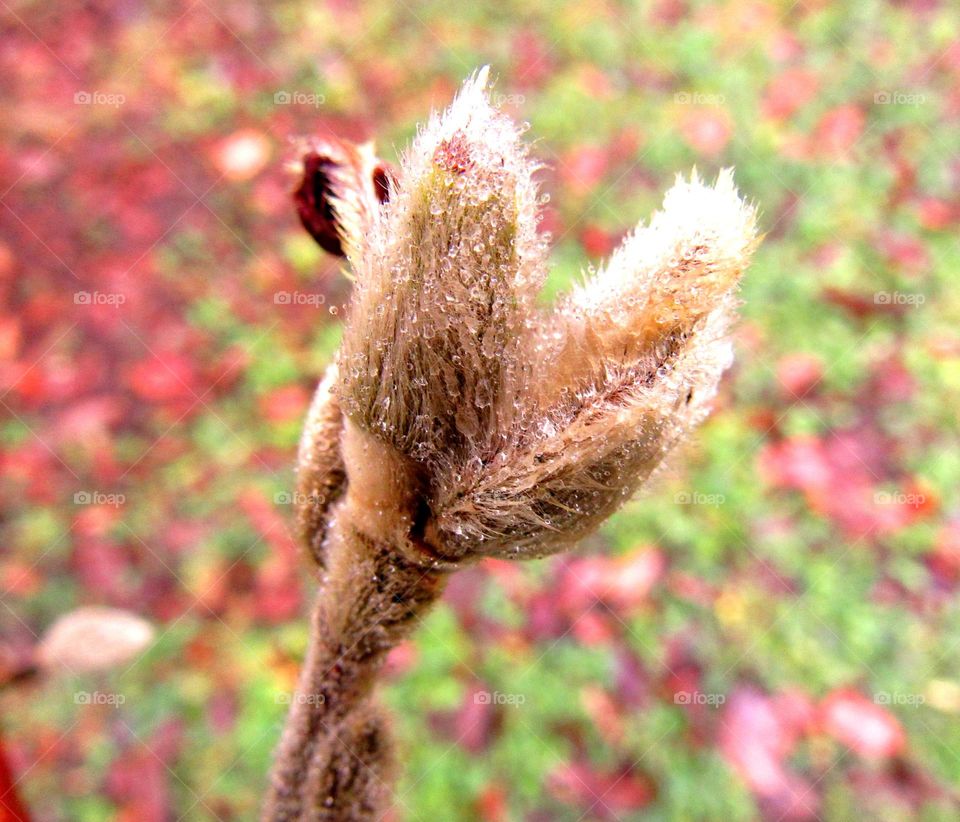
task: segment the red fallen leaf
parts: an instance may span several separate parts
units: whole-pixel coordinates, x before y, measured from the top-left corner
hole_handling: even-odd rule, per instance
[[[717,596],[716,588],[709,583],[692,575],[681,572],[672,572],[668,581],[669,590],[676,596],[703,607],[710,607]]]
[[[492,784],[483,789],[477,801],[477,810],[481,822],[506,822],[510,818],[506,792],[500,785]]]
[[[693,701],[693,695],[701,693],[702,667],[695,659],[684,641],[680,638],[674,638],[668,643],[666,659],[664,665],[665,672],[657,688],[663,698],[673,704],[690,706]]]
[[[641,707],[649,702],[651,685],[650,676],[644,667],[642,660],[627,647],[618,648],[615,657],[615,691],[618,700],[626,706],[632,708]]]
[[[0,564],[0,589],[15,597],[26,597],[34,595],[43,586],[44,580],[41,574],[30,564],[11,559]]]
[[[167,766],[152,752],[145,746],[121,752],[111,765],[106,778],[106,792],[119,805],[118,822],[166,822],[171,812],[171,799],[167,782]]]
[[[650,16],[651,20],[655,23],[667,27],[674,27],[687,17],[689,10],[687,3],[683,0],[657,0],[653,4],[651,9]]]
[[[265,396],[260,398],[259,404],[261,412],[267,421],[278,424],[298,420],[303,416],[310,399],[309,393],[300,385],[289,385],[277,389]]]
[[[189,359],[181,355],[172,353],[159,353],[155,356],[151,355],[133,365],[128,371],[127,380],[130,387],[137,395],[148,402],[161,404],[197,400],[202,392],[196,391],[196,377],[193,365]]]
[[[261,619],[274,624],[281,623],[298,615],[302,601],[301,582],[300,577],[286,561],[274,555],[257,568],[254,590],[255,597],[254,608],[257,616]]]
[[[590,610],[581,615],[573,624],[572,633],[578,642],[588,646],[600,646],[610,643],[618,634],[618,630],[607,615],[595,610]]]
[[[20,349],[22,337],[20,321],[17,317],[8,315],[0,317],[0,361],[10,361],[15,359]]]
[[[212,159],[214,165],[223,176],[232,181],[243,181],[253,177],[270,161],[271,145],[267,137],[258,131],[244,129],[234,133],[218,144],[214,149]]]
[[[297,546],[290,534],[284,518],[277,509],[258,488],[243,489],[238,498],[239,506],[251,523],[256,531],[269,545],[274,555],[282,558],[286,566],[295,569],[299,563],[299,554]]]
[[[813,786],[786,767],[783,762],[792,751],[799,733],[806,723],[810,710],[803,711],[798,708],[805,698],[801,697],[791,703],[790,698],[771,698],[752,687],[739,686],[731,695],[722,712],[718,743],[721,753],[733,769],[762,801],[762,806],[770,811],[771,817],[787,820],[810,820],[818,818],[819,800]]]
[[[906,746],[906,738],[903,729],[895,717],[887,710],[856,691],[848,689],[839,689],[830,693],[819,705],[820,724],[824,731],[863,757],[878,758],[891,757],[901,754]]]
[[[502,728],[504,706],[495,697],[497,693],[488,689],[478,682],[473,682],[466,688],[462,703],[455,711],[436,712],[430,716],[430,722],[435,731],[442,736],[458,744],[470,753],[479,754],[487,750]]]
[[[613,90],[613,86],[610,76],[597,66],[589,62],[585,61],[577,64],[575,71],[578,84],[587,95],[595,100],[609,100]]]
[[[80,582],[88,591],[97,592],[99,597],[108,599],[122,599],[127,587],[125,580],[128,574],[130,563],[126,553],[121,547],[113,543],[97,539],[78,539],[73,549],[71,563]]]
[[[916,238],[903,233],[895,233],[885,229],[878,239],[878,246],[892,266],[904,270],[907,274],[916,275],[929,266],[929,257],[922,243]]]
[[[656,798],[656,786],[650,777],[627,764],[611,771],[598,771],[585,762],[574,762],[557,767],[548,778],[548,788],[560,801],[573,804],[584,810],[590,817],[606,820],[620,819],[625,814],[637,811],[648,806]]]
[[[209,699],[207,710],[210,725],[213,731],[218,734],[224,734],[233,730],[239,710],[237,696],[232,688],[221,686],[216,689]]]
[[[823,374],[823,365],[821,359],[815,355],[804,352],[795,352],[784,356],[779,361],[776,368],[778,380],[788,397],[794,399],[804,398],[819,382]]]
[[[774,77],[766,90],[762,106],[765,114],[772,119],[783,120],[790,118],[793,114],[816,97],[820,86],[819,80],[813,72],[802,68],[791,68]]]
[[[832,472],[820,439],[813,436],[797,436],[774,443],[769,443],[760,454],[759,467],[761,475],[773,483],[802,490],[809,488],[826,488],[832,479]]]
[[[824,114],[814,130],[813,139],[814,150],[823,156],[842,156],[849,152],[860,138],[865,124],[865,113],[855,105],[849,104],[836,107]]]
[[[623,737],[623,716],[615,698],[598,686],[587,686],[580,692],[580,701],[592,725],[599,733],[607,745],[613,747],[620,743]]]
[[[638,152],[645,141],[646,137],[635,125],[628,125],[617,132],[610,145],[610,152],[612,161],[618,163],[634,163]]]
[[[803,57],[806,49],[795,33],[782,28],[778,28],[770,33],[766,51],[770,58],[778,64],[785,64],[792,61],[796,61]]]
[[[553,50],[550,46],[535,29],[523,29],[514,36],[511,46],[514,67],[513,76],[516,82],[526,88],[535,88],[541,85],[548,79],[553,76],[554,64]]]
[[[861,294],[848,290],[835,287],[825,287],[821,293],[824,300],[845,310],[857,319],[862,319],[876,315],[903,316],[910,307],[904,303],[891,301],[887,302],[879,302],[875,299],[873,294]]]
[[[106,536],[123,517],[123,511],[119,505],[97,504],[85,506],[79,510],[74,519],[74,533],[78,536],[93,538]]]
[[[178,519],[173,519],[168,524],[160,538],[164,550],[172,555],[181,555],[194,550],[206,539],[213,527],[208,523]]]
[[[399,677],[408,671],[418,663],[419,655],[416,644],[411,641],[407,640],[394,647],[388,654],[384,663],[384,675],[388,677]]]
[[[788,751],[792,751],[794,744],[801,738],[813,730],[816,722],[816,707],[813,701],[807,694],[796,688],[790,688],[773,695],[771,700],[782,727]]]
[[[460,745],[470,753],[479,754],[489,747],[502,728],[503,716],[503,706],[494,703],[489,690],[476,683],[467,690],[460,708],[456,712],[453,719],[455,735]]]
[[[524,609],[526,620],[524,628],[526,636],[532,641],[543,641],[561,637],[567,631],[567,620],[559,608],[556,596],[551,591],[542,591],[530,598]]]
[[[49,479],[57,473],[59,464],[55,456],[38,440],[28,440],[21,445],[7,449],[5,453],[0,450],[0,469],[4,478],[26,489],[24,493],[30,501],[38,503],[50,503],[58,497],[58,491]]]
[[[20,396],[25,405],[37,407],[48,403],[70,401],[88,385],[85,376],[78,368],[77,364],[64,357],[49,355],[43,363],[20,362],[14,366],[13,388]]]
[[[933,231],[943,230],[950,226],[958,217],[958,209],[953,205],[939,198],[931,197],[923,197],[917,205],[918,219],[924,228]]]
[[[877,363],[873,368],[869,383],[869,392],[880,401],[886,404],[911,401],[917,389],[916,380],[899,355],[895,354]]]
[[[719,742],[720,750],[733,768],[754,792],[766,795],[777,793],[782,790],[787,780],[787,774],[781,760],[791,752],[788,737],[770,699],[765,695],[751,688],[740,687],[732,694],[723,711]]]
[[[610,607],[627,611],[645,602],[654,586],[663,576],[667,562],[662,552],[655,548],[643,546],[621,557],[616,558],[590,557],[572,559],[560,565],[559,579],[554,589],[559,608],[571,618],[575,619],[595,605],[598,601]]]
[[[761,451],[759,462],[761,474],[772,484],[802,491],[811,509],[832,520],[849,536],[855,538],[893,533],[930,514],[937,507],[938,501],[932,492],[909,481],[899,481],[902,490],[888,491],[876,484],[891,473],[884,460],[889,447],[872,427],[835,431],[825,438],[800,436],[769,444]]]
[[[938,583],[946,587],[954,587],[960,580],[960,519],[953,519],[940,530],[933,550],[926,555],[925,559],[928,569]]]
[[[597,226],[593,225],[587,225],[580,233],[580,242],[586,253],[591,256],[604,257],[608,255],[613,249],[616,243],[615,237],[608,232]]]
[[[123,404],[114,396],[101,396],[82,400],[73,404],[61,413],[57,433],[58,439],[110,447],[110,429],[122,419],[124,410]]]
[[[6,281],[13,273],[16,261],[16,258],[10,246],[0,240],[0,280]]]
[[[556,579],[553,588],[553,593],[559,609],[565,614],[578,616],[594,605],[601,593],[605,559],[599,557],[578,557],[559,560],[555,565]]]
[[[726,147],[732,135],[733,128],[730,116],[725,109],[716,107],[691,109],[682,115],[680,129],[682,137],[695,152],[709,158],[717,157]]]
[[[666,570],[667,562],[664,553],[657,548],[644,546],[606,563],[600,585],[602,598],[620,610],[628,611],[647,601],[652,589],[662,578]]]
[[[927,803],[951,802],[953,798],[949,789],[942,787],[917,765],[902,758],[895,758],[885,768],[867,767],[851,767],[848,772],[849,785],[857,797],[857,805],[867,819],[883,816],[892,819],[922,819],[924,806],[930,807]]]
[[[2,739],[0,739],[0,822],[30,822],[30,817],[26,808],[19,796],[17,782],[9,763]]]
[[[605,148],[593,145],[580,145],[574,147],[563,156],[559,165],[560,175],[566,187],[575,195],[584,195],[594,190],[607,172],[609,163],[608,152]]]

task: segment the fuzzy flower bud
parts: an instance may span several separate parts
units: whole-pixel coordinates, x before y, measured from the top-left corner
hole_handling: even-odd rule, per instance
[[[545,251],[536,231],[537,192],[531,176],[534,169],[515,125],[489,104],[486,69],[468,81],[446,114],[433,117],[402,161],[399,188],[371,230],[356,269],[357,288],[340,358],[342,403],[347,417],[431,471],[478,452],[492,453],[512,418],[522,370],[519,345],[543,276]]]
[[[350,451],[407,474],[405,482],[418,488],[420,511],[401,515],[429,555],[451,566],[485,556],[532,557],[563,549],[601,523],[651,476],[674,445],[703,418],[732,354],[726,334],[734,316],[736,286],[756,243],[754,211],[739,198],[728,170],[710,187],[696,177],[677,181],[649,225],[637,227],[600,270],[574,289],[548,317],[534,306],[544,273],[546,249],[537,233],[537,197],[532,164],[515,125],[489,103],[485,71],[468,81],[448,111],[431,119],[406,156],[391,200],[376,211],[354,263],[358,285],[339,360],[341,405],[352,427],[351,442],[373,441]]]
[[[298,488],[305,503],[298,510],[302,539],[321,574],[322,593],[314,610],[310,648],[278,752],[263,817],[267,821],[382,819],[391,764],[389,732],[373,702],[372,691],[383,660],[440,596],[450,571],[487,556],[530,558],[564,549],[599,525],[656,470],[670,450],[704,415],[732,352],[726,336],[736,306],[734,291],[756,242],[753,210],[742,203],[727,172],[710,188],[694,178],[678,182],[649,226],[636,229],[605,266],[546,315],[534,303],[544,277],[546,250],[537,232],[537,190],[519,128],[490,104],[486,69],[468,81],[449,109],[429,122],[403,159],[400,172],[381,198],[370,184],[370,157],[347,145],[317,152],[296,199],[319,242],[348,257],[357,282],[338,360],[319,388],[300,443]]]

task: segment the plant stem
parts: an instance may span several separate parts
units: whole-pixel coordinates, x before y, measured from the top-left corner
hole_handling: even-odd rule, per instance
[[[368,533],[349,496],[331,510],[327,548],[327,569],[312,618],[310,644],[276,758],[262,818],[264,822],[376,820],[389,799],[392,770],[390,745],[386,725],[372,701],[372,691],[379,668],[389,650],[411,633],[419,618],[441,594],[446,574],[411,561],[398,546]]]

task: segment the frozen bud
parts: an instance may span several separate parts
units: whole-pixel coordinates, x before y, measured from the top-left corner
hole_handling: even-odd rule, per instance
[[[429,469],[464,462],[468,455],[495,451],[514,414],[514,404],[528,366],[520,343],[544,274],[545,250],[536,230],[537,191],[532,179],[533,166],[515,123],[492,107],[487,90],[487,73],[485,69],[467,82],[447,112],[432,118],[403,159],[398,187],[369,233],[355,268],[357,285],[340,355],[341,399],[346,415],[362,428]]]
[[[380,205],[390,198],[391,174],[387,165],[376,156],[372,143],[356,144],[341,139],[325,138],[312,141],[303,150],[301,161],[297,169],[299,181],[293,195],[298,215],[304,227],[326,252],[339,256],[353,257]]]
[[[707,186],[694,174],[689,182],[679,178],[665,196],[663,207],[646,226],[641,225],[628,236],[600,271],[580,285],[561,304],[546,333],[541,350],[541,402],[548,402],[557,390],[575,391],[604,382],[609,368],[629,367],[667,356],[687,339],[712,312],[720,311],[732,319],[732,295],[756,245],[755,211],[738,196],[730,170],[722,171],[715,186]]]
[[[711,187],[696,177],[678,180],[649,224],[635,229],[600,270],[571,292],[548,317],[535,308],[535,299],[544,277],[546,249],[537,232],[537,191],[531,175],[535,169],[517,127],[490,104],[484,70],[467,82],[447,112],[432,118],[408,151],[388,203],[373,210],[351,261],[358,281],[339,359],[339,404],[347,417],[350,449],[341,450],[356,505],[384,522],[390,505],[397,509],[393,524],[433,557],[452,565],[482,556],[535,556],[565,548],[619,508],[659,466],[676,443],[704,417],[732,351],[726,333],[735,313],[737,284],[756,244],[755,211],[740,199],[728,170]],[[420,503],[381,487],[375,472],[386,464]],[[381,495],[363,497],[353,476],[363,476]]]
[[[728,171],[710,188],[696,179],[678,182],[666,197],[664,209],[624,241],[606,266],[573,292],[543,325],[532,345],[538,380],[530,385],[521,424],[498,459],[480,464],[457,483],[438,483],[449,492],[434,503],[435,519],[428,525],[427,542],[445,546],[448,552],[527,557],[562,549],[597,526],[629,498],[663,461],[668,452],[704,415],[732,355],[726,333],[736,304],[733,293],[756,243],[754,213],[738,196]]]
[[[103,607],[83,607],[75,610],[59,618],[48,630],[40,642],[37,653],[38,664],[44,668],[65,670],[71,673],[94,672],[128,664],[150,644],[154,636],[154,629],[147,621],[127,611]]]

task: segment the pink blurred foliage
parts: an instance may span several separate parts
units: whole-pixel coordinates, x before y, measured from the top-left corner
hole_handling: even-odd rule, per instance
[[[765,818],[802,821],[819,819],[820,798],[812,782],[789,767],[786,761],[793,752],[799,740],[813,724],[814,706],[806,696],[797,692],[771,697],[751,686],[738,686],[730,696],[723,709],[719,737],[719,748],[729,764],[759,798]]]
[[[833,521],[845,537],[855,540],[878,538],[894,533],[930,515],[936,508],[937,502],[932,492],[908,475],[901,475],[892,468],[892,443],[870,424],[852,428],[835,430],[824,436],[799,435],[768,443],[759,455],[760,474],[772,486],[801,491],[811,510]],[[892,484],[897,490],[886,490]]]

